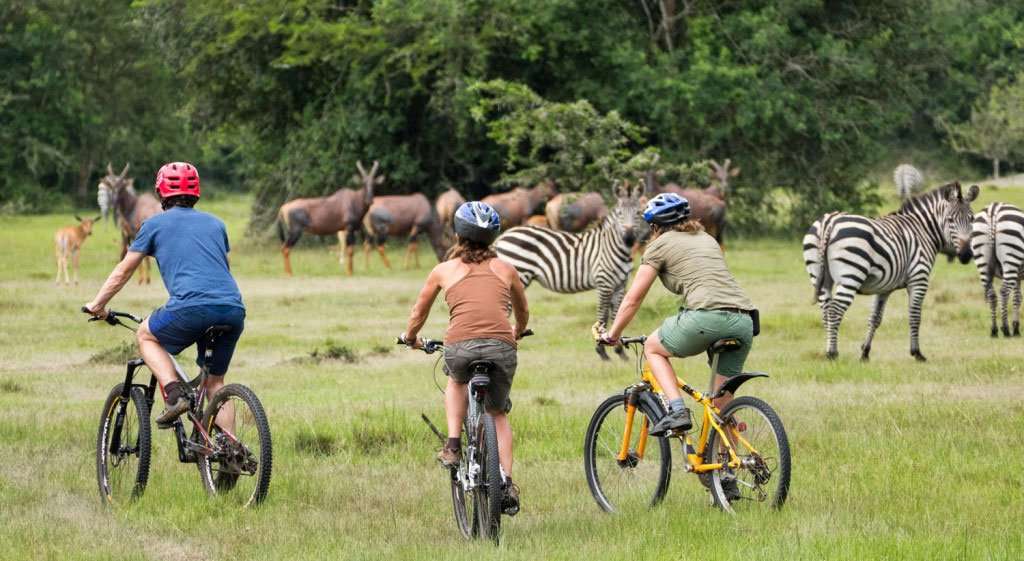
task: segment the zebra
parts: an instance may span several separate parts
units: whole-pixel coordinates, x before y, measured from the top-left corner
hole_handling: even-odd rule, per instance
[[[1011,336],[1008,324],[1009,299],[1012,292],[1014,299],[1014,315],[1012,326],[1012,336],[1020,336],[1021,277],[1024,272],[1022,265],[1024,258],[1024,213],[1017,207],[1009,204],[996,202],[989,205],[974,216],[971,244],[973,255],[991,314],[991,337],[998,337],[996,317],[996,294],[994,288],[994,278],[1002,278],[1001,328],[1004,336]]]
[[[906,201],[911,197],[919,193],[924,181],[922,173],[912,165],[908,164],[901,164],[895,168],[893,176],[898,195],[901,201]]]
[[[633,264],[631,251],[635,241],[642,188],[616,184],[612,189],[617,203],[598,226],[577,234],[533,226],[522,226],[509,229],[496,240],[494,247],[498,257],[515,266],[525,287],[535,279],[544,287],[557,293],[575,293],[598,289],[597,321],[609,326],[624,296],[626,283]],[[602,346],[598,345],[595,350],[603,360],[608,360],[608,355]],[[616,352],[625,359],[624,349],[616,348]]]
[[[876,295],[866,338],[862,346],[861,360],[868,360],[874,334],[881,322],[887,300],[893,291],[904,288],[909,292],[910,353],[918,362],[927,360],[920,350],[918,338],[922,306],[937,253],[944,249],[956,251],[961,262],[966,264],[971,258],[970,238],[973,214],[969,205],[978,196],[979,186],[972,186],[965,198],[959,183],[954,182],[909,199],[895,213],[876,219],[839,212],[828,213],[813,223],[803,239],[804,261],[819,305],[827,334],[826,357],[832,360],[838,356],[837,344],[839,327],[844,314],[858,293]]]

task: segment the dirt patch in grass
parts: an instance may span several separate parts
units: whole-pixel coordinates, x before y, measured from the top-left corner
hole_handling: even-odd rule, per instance
[[[285,362],[289,364],[312,365],[332,362],[355,363],[360,360],[359,354],[348,346],[340,344],[331,339],[327,339],[323,344],[318,346],[304,356],[294,357]]]
[[[135,344],[127,341],[123,341],[112,347],[102,350],[94,354],[88,359],[88,363],[93,364],[113,364],[124,363],[138,357],[139,354]]]
[[[0,383],[0,393],[20,393],[26,391],[26,388],[15,382],[10,380],[5,380]]]

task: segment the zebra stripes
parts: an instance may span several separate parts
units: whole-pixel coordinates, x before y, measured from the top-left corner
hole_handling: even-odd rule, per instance
[[[1014,313],[1012,327],[1012,336],[1020,336],[1021,277],[1024,272],[1024,213],[1016,206],[997,202],[989,205],[975,215],[972,227],[971,246],[980,279],[991,314],[991,337],[998,337],[996,314],[996,296],[993,279],[1002,278],[1001,330],[1004,336],[1011,336],[1008,321],[1008,306],[1010,295],[1014,296]]]
[[[924,182],[923,174],[916,168],[909,164],[901,164],[895,168],[893,177],[900,200],[905,201],[914,195],[918,194]]]
[[[862,345],[862,360],[868,359],[874,334],[881,322],[887,300],[893,291],[904,288],[909,292],[910,354],[920,361],[926,360],[920,350],[918,338],[922,307],[937,252],[955,249],[964,264],[971,258],[970,238],[973,215],[969,204],[977,197],[979,189],[973,185],[965,198],[958,183],[951,183],[907,200],[895,213],[877,219],[837,212],[827,214],[814,222],[803,239],[805,266],[815,291],[815,297],[820,306],[827,335],[826,356],[831,359],[837,357],[838,330],[844,314],[852,303],[855,294],[876,294],[866,339]]]
[[[596,289],[598,293],[597,320],[609,326],[623,298],[627,279],[632,267],[631,249],[636,237],[635,227],[639,211],[640,189],[616,189],[617,203],[598,227],[576,234],[532,226],[516,227],[508,230],[497,239],[494,246],[498,256],[516,268],[525,287],[535,279],[548,290],[560,293],[576,293]],[[602,346],[596,349],[603,358],[608,358]]]

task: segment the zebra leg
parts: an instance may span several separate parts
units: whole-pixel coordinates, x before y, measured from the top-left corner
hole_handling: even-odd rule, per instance
[[[609,311],[611,302],[613,295],[613,291],[610,287],[599,285],[597,288],[599,298],[597,312],[597,321],[603,326],[608,327]],[[603,361],[611,360],[603,345],[596,343],[595,351]]]
[[[993,339],[998,337],[997,316],[997,299],[995,290],[991,279],[988,279],[984,285],[985,298],[990,310],[991,327],[990,328],[990,335]]]
[[[920,350],[919,341],[919,332],[921,319],[922,305],[926,295],[927,289],[927,284],[914,284],[907,287],[908,292],[909,310],[910,338],[910,353],[917,361],[922,362],[927,360]]]
[[[1014,293],[1014,315],[1012,325],[1012,336],[1018,337],[1021,335],[1020,330],[1020,319],[1022,296],[1021,286],[1018,278],[1016,282],[1016,289]]]
[[[839,285],[837,288],[833,297],[827,301],[826,318],[827,341],[826,358],[831,360],[838,357],[838,333],[844,314],[852,303],[856,292],[856,288],[846,285]]]
[[[872,313],[869,319],[869,326],[867,336],[861,347],[861,360],[865,361],[869,360],[872,342],[875,333],[882,321],[885,308],[888,299],[891,293],[885,293],[876,295]]]
[[[1002,334],[1006,337],[1010,337],[1010,331],[1008,321],[1008,311],[1010,299],[1014,291],[1015,282],[1012,276],[1007,275],[1004,270],[1004,275],[1000,292],[1001,292],[1000,319]]]

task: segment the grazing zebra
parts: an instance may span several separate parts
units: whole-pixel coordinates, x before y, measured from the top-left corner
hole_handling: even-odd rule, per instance
[[[978,186],[972,186],[965,198],[959,183],[951,183],[907,200],[895,213],[876,219],[838,212],[826,214],[812,225],[802,240],[805,265],[821,309],[827,336],[826,356],[830,359],[837,357],[838,330],[844,314],[858,293],[876,295],[867,335],[862,347],[861,360],[868,360],[873,335],[881,322],[887,300],[893,291],[905,287],[909,293],[910,353],[919,361],[926,360],[919,347],[918,336],[922,306],[937,253],[943,249],[955,249],[962,264],[971,259],[970,237],[973,214],[969,205],[978,195]]]
[[[924,179],[922,173],[912,165],[908,164],[900,164],[894,171],[894,181],[900,201],[905,201],[914,195],[918,194],[924,183]]]
[[[505,232],[495,241],[495,249],[499,257],[515,266],[525,287],[536,278],[543,287],[558,293],[575,293],[594,289],[598,291],[597,321],[610,325],[614,314],[623,298],[627,279],[632,268],[631,249],[636,239],[635,225],[638,219],[642,189],[615,185],[616,204],[599,225],[580,234],[576,234],[532,226],[516,227]],[[606,361],[609,356],[599,344],[594,350]],[[615,351],[625,358],[621,347]]]
[[[975,215],[973,225],[971,243],[974,259],[991,313],[991,336],[997,338],[995,278],[1002,278],[1001,297],[1002,295],[1001,316],[1002,333],[1005,337],[1011,335],[1008,323],[1008,310],[1010,294],[1014,295],[1014,316],[1012,324],[1012,336],[1020,336],[1021,277],[1024,272],[1024,213],[1016,206],[999,202],[991,204]]]

